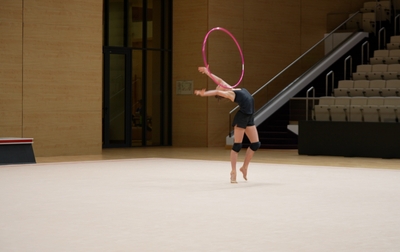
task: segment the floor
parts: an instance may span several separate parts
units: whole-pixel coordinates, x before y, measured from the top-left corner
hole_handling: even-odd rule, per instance
[[[147,158],[151,157],[166,158],[188,159],[213,160],[225,161],[229,160],[230,149],[220,147],[206,148],[187,147],[183,148],[175,147],[147,147],[145,148],[126,148],[104,149],[100,155],[71,156],[49,157],[37,157],[36,160],[39,163],[75,161],[124,159],[137,158]],[[400,169],[400,159],[395,159],[367,158],[353,157],[314,156],[298,155],[297,149],[286,150],[266,149],[259,149],[255,154],[252,161],[259,163],[292,164],[327,166],[358,167],[371,168]],[[245,150],[243,150],[239,153],[239,157],[244,157]]]
[[[0,252],[37,252],[81,252],[138,251],[142,252],[209,251],[241,252],[246,251],[318,252],[323,251],[360,251],[365,252],[400,251],[400,181],[399,160],[389,159],[331,157],[317,156],[299,156],[296,150],[258,150],[249,168],[248,181],[239,176],[237,185],[229,182],[229,150],[222,148],[198,148],[146,147],[148,148],[104,149],[101,155],[65,157],[37,157],[37,164],[0,166]],[[239,163],[243,160],[244,150],[240,154]]]

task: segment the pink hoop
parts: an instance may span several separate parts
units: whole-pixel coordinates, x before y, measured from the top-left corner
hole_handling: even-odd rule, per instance
[[[243,78],[244,74],[244,57],[242,51],[238,42],[232,34],[227,30],[221,27],[214,27],[216,28],[212,28],[206,35],[203,42],[202,52],[203,56],[203,59],[205,66],[210,74],[210,77],[218,86],[219,84],[222,88],[223,86],[218,83],[212,75],[209,69],[209,65],[208,64],[206,55],[205,50],[207,41],[210,34],[212,32],[216,30],[220,30],[223,31],[229,35],[233,40],[237,46],[238,49],[241,56],[242,62],[242,71],[241,76],[238,82],[234,85],[231,87],[235,87],[239,85]]]

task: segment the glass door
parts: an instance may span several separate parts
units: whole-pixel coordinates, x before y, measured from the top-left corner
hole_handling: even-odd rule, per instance
[[[121,48],[104,47],[104,81],[103,104],[103,147],[127,147],[131,146],[131,126],[133,122],[131,104],[131,70],[132,54],[131,49]]]
[[[103,147],[118,147],[167,146],[172,144],[172,0],[104,0],[104,96]]]
[[[138,111],[137,107],[140,107],[140,114],[136,112],[136,118],[140,118],[138,126],[132,129],[132,146],[160,146],[171,145],[172,126],[172,113],[171,109],[172,105],[172,88],[171,84],[172,78],[172,43],[171,39],[172,29],[171,25],[172,23],[172,1],[168,0],[129,0],[128,17],[127,25],[128,29],[127,36],[128,44],[132,49],[132,55],[133,59],[132,70],[133,89],[132,98],[133,104],[138,104],[133,108]]]

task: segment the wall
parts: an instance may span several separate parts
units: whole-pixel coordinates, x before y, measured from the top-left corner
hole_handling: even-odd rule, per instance
[[[176,95],[175,90],[175,83],[179,80],[193,80],[196,88],[207,87],[207,80],[197,71],[197,67],[203,65],[201,51],[204,36],[208,30],[208,0],[189,1],[185,0],[174,0],[173,5],[173,81],[172,85],[173,89],[173,126],[172,133],[174,146],[208,146],[208,141],[207,137],[208,129],[208,110],[207,99],[198,99],[191,95]]]
[[[20,137],[24,136],[22,129],[22,98],[22,35],[22,0],[5,0],[1,2],[0,11],[0,41],[0,111],[0,137]]]
[[[1,115],[0,130],[0,137],[34,137],[34,149],[36,156],[95,154],[101,153],[102,101],[102,1],[91,0],[56,1],[52,0],[30,1],[6,0],[2,2],[0,17],[5,17],[6,22],[1,22],[1,34],[10,34],[10,36],[1,36],[1,44],[6,50],[1,50],[0,60],[6,63],[0,75],[2,94],[0,106]]]
[[[97,154],[101,152],[102,140],[102,29],[103,2],[96,0],[79,0],[66,1],[44,0],[3,0],[0,7],[0,33],[8,36],[0,36],[0,93],[0,137],[33,137],[35,154],[39,156]],[[216,87],[214,83],[198,72],[197,67],[203,65],[201,50],[204,37],[208,30],[216,26],[221,26],[232,32],[239,42],[245,55],[245,76],[240,86],[254,92],[320,39],[326,31],[327,13],[354,11],[362,6],[363,0],[348,1],[306,0],[267,1],[263,0],[202,0],[196,1],[174,0],[173,9],[173,146],[224,146],[229,127],[227,114],[236,105],[226,101],[217,102],[214,98],[203,98],[190,95],[175,95],[175,83],[179,80],[193,80],[195,89]],[[240,75],[238,52],[231,40],[222,33],[216,32],[210,38],[207,51],[211,70],[231,83],[236,82]],[[265,95],[267,99],[282,88],[270,86]]]
[[[195,89],[208,88],[214,88],[216,84],[197,72],[197,67],[203,65],[203,61],[201,52],[204,36],[213,27],[220,26],[229,30],[237,39],[242,47],[245,58],[245,76],[239,87],[247,88],[250,92],[254,92],[322,38],[327,31],[327,19],[328,13],[337,12],[355,12],[362,6],[363,0],[350,1],[344,0],[333,1],[325,0],[289,0],[283,1],[243,0],[224,1],[216,0],[203,0],[194,2],[182,0],[174,0],[174,14],[173,85],[179,80],[193,80]],[[236,105],[229,102],[218,102],[213,98],[204,98],[191,95],[179,95],[173,94],[173,146],[224,146],[226,137],[229,131],[229,122],[228,113]],[[238,54],[237,49],[229,44],[229,40],[224,40],[223,34],[209,38],[207,49],[209,63],[213,73],[223,78],[229,83],[235,83],[240,72],[236,67]],[[282,89],[287,83],[283,81],[275,86],[270,86],[260,95],[265,97],[266,101]],[[323,54],[323,45],[317,53]]]

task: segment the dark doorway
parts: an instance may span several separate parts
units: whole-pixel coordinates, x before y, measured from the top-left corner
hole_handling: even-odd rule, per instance
[[[105,69],[104,90],[104,101],[105,105],[103,131],[105,147],[130,146],[167,146],[172,144],[172,27],[172,0],[104,0],[104,63]],[[125,72],[124,79],[120,79],[120,72],[123,68]],[[113,106],[118,107],[118,112],[111,111],[112,107],[106,106]],[[114,96],[105,93],[114,91],[119,92]],[[118,47],[122,53],[117,53]],[[111,113],[117,113],[113,118]],[[124,87],[122,91],[122,81]]]
[[[131,117],[132,113],[130,103],[131,105],[131,64],[132,60],[131,54],[131,50],[122,48],[116,48],[104,47],[104,81],[103,104],[103,147],[127,147],[131,145]]]

